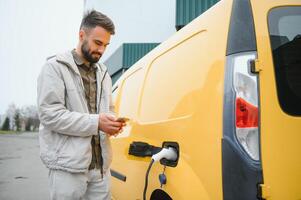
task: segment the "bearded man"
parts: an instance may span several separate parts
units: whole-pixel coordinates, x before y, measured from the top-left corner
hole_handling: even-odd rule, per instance
[[[112,154],[109,136],[118,134],[126,123],[117,121],[114,115],[114,107],[112,103],[111,94],[112,82],[106,68],[102,63],[98,63],[110,41],[111,36],[116,31],[113,22],[106,15],[94,10],[87,12],[82,19],[78,36],[79,40],[77,47],[70,51],[50,57],[45,64],[42,69],[38,79],[37,97],[38,109],[41,124],[39,131],[40,153],[41,160],[49,170],[50,199],[55,200],[72,200],[87,199],[91,200],[98,199],[111,200],[110,183],[110,172],[109,168],[112,158]]]

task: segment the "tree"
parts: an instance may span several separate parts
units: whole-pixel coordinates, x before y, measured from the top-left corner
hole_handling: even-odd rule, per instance
[[[25,128],[25,131],[31,131],[31,125],[32,127],[31,119],[30,117],[27,121]]]
[[[2,130],[10,130],[10,126],[9,119],[10,118],[6,117],[2,127]]]
[[[25,106],[21,108],[17,108],[15,104],[11,103],[8,108],[6,112],[8,127],[9,128],[2,126],[8,130],[25,131],[23,130],[30,131],[36,131],[38,128],[40,123],[38,115],[37,107],[33,105]]]
[[[37,108],[37,107],[32,105],[30,106],[23,106],[21,110],[21,117],[23,122],[25,126],[25,130],[28,131],[36,131],[38,129],[40,121],[39,120]]]
[[[8,108],[6,112],[7,117],[9,118],[9,124],[10,128],[8,129],[13,130],[15,129],[15,121],[16,105],[13,103],[11,103]]]
[[[20,110],[18,109],[17,108],[15,114],[14,119],[17,132],[18,131],[22,130],[21,129],[21,123],[20,114]]]

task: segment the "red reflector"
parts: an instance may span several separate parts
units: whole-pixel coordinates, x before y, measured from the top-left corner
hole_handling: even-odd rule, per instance
[[[241,128],[254,127],[258,127],[258,107],[255,106],[249,103],[243,99],[241,98],[237,98],[236,101],[236,127]]]

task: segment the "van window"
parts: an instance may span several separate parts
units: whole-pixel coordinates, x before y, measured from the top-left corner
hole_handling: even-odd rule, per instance
[[[281,107],[283,111],[291,115],[301,115],[301,6],[290,7],[282,7],[276,8],[271,10],[268,17],[270,39],[273,57],[277,90],[278,98]]]

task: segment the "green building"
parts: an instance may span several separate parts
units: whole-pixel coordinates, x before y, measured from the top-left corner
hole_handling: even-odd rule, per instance
[[[136,62],[154,48],[160,44],[158,43],[124,43],[106,60],[105,65],[108,66],[108,71],[112,78],[112,82],[115,83],[118,78],[129,68]]]
[[[177,30],[179,30],[194,19],[200,15],[211,7],[219,1],[220,0],[176,0],[176,22],[175,26]]]

